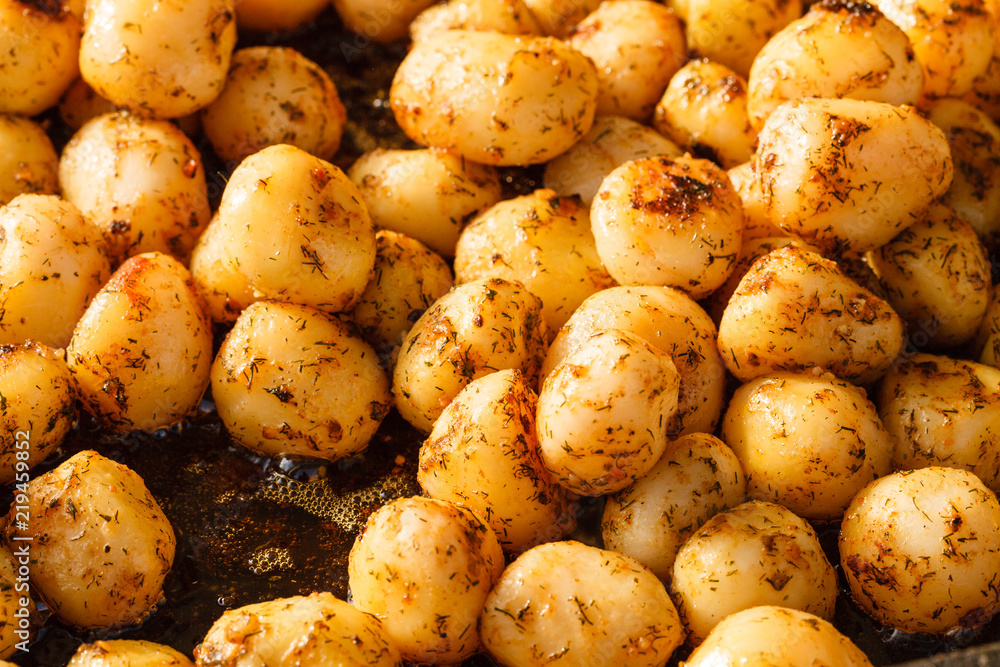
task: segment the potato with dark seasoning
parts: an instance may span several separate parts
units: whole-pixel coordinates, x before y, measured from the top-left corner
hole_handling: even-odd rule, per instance
[[[144,640],[122,639],[109,639],[80,645],[65,667],[193,667],[194,663],[189,658],[172,647]]]
[[[59,190],[58,171],[58,156],[49,137],[40,125],[27,118],[9,114],[0,114],[0,145],[4,145],[4,150],[0,157],[0,205],[6,204],[19,194],[26,193],[53,194]]]
[[[457,663],[481,650],[479,618],[488,594],[499,578],[504,566],[503,552],[495,534],[473,511],[447,502],[419,497],[391,501],[372,514],[350,552],[348,565],[349,583],[355,606],[380,618],[390,641],[405,659],[420,663]]]
[[[437,34],[449,30],[457,29],[499,32],[514,35],[541,35],[543,30],[523,0],[447,0],[424,9],[410,24],[409,30],[412,41],[416,42],[434,39]]]
[[[844,515],[839,538],[840,560],[854,600],[876,622],[904,632],[937,634],[984,627],[1000,608],[1000,585],[997,574],[1000,569],[1000,505],[996,496],[971,472],[950,468],[932,467],[895,473],[875,481],[857,495]]]

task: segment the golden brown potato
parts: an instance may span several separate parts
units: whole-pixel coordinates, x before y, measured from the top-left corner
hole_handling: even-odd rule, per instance
[[[410,22],[424,10],[433,4],[435,0],[332,0],[332,5],[347,28],[358,35],[351,48],[360,50],[373,41],[382,44],[387,44],[407,37]]]
[[[0,145],[4,146],[4,151],[0,155],[0,205],[6,204],[19,194],[27,193],[53,194],[59,190],[58,173],[58,158],[51,141],[41,126],[24,117],[0,113]]]
[[[994,296],[989,306],[980,328],[976,348],[980,353],[979,362],[1000,368],[1000,289],[994,288]]]
[[[409,31],[413,42],[431,39],[439,33],[453,29],[491,31],[514,35],[542,35],[542,29],[523,0],[447,0],[424,9],[410,24]]]
[[[295,0],[278,3],[273,0],[240,0],[234,3],[236,14],[236,23],[239,29],[258,30],[273,32],[289,31],[306,24],[316,18],[329,4],[328,0]]]
[[[66,667],[193,667],[193,663],[187,656],[168,646],[144,640],[112,639],[114,640],[100,640],[87,644],[83,644],[76,650]]]

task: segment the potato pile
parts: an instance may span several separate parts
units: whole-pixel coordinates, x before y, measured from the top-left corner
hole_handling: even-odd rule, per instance
[[[119,630],[154,613],[177,543],[169,520],[136,473],[90,450],[29,481],[31,469],[58,448],[82,408],[108,433],[152,432],[184,422],[210,398],[229,438],[258,456],[335,462],[365,450],[392,408],[417,432],[421,496],[393,500],[371,515],[349,556],[350,604],[321,591],[225,611],[192,655],[197,665],[457,663],[485,650],[502,665],[663,665],[685,644],[693,665],[745,660],[795,666],[806,654],[864,666],[868,659],[830,623],[838,591],[836,570],[819,544],[816,528],[839,525],[839,561],[855,603],[886,629],[942,636],[985,627],[1000,608],[1000,289],[1000,8],[994,2],[799,0],[446,0],[356,0],[270,2],[115,0],[35,4],[0,0],[0,134],[7,148],[0,177],[0,463],[16,497],[1,533],[11,546],[32,538],[31,592],[69,626]],[[236,31],[292,31],[333,10],[356,36],[351,49],[411,40],[384,98],[409,147],[369,149],[350,164],[340,147],[353,122],[328,71],[289,47],[236,47]],[[192,664],[188,656],[147,642],[115,640],[82,646],[70,664]],[[572,539],[585,502],[603,508],[599,537],[587,545]],[[218,157],[226,183],[216,206],[199,146]],[[73,135],[58,152],[49,134],[56,106]],[[507,185],[527,172],[545,186],[517,194]],[[4,639],[0,660],[16,650]]]

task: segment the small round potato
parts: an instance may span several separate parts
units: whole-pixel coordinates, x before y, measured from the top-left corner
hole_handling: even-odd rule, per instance
[[[598,79],[594,64],[584,55],[553,38],[523,37],[476,31],[455,30],[442,33],[433,40],[416,43],[397,69],[390,92],[391,106],[398,124],[411,139],[421,145],[453,150],[471,161],[503,166],[541,164],[572,147],[591,127],[597,105]]]
[[[979,362],[1000,368],[1000,289],[994,288],[994,296],[988,308],[979,331],[976,348],[980,353]]]
[[[551,190],[542,189],[530,194],[500,202],[479,215],[463,230],[456,247],[454,264],[456,281],[462,283],[494,277],[520,282],[542,301],[542,315],[551,330],[558,330],[584,300],[593,294],[616,284],[602,264],[591,229],[589,208],[583,207],[578,199],[562,197]]]
[[[710,161],[684,157],[673,159],[661,156],[628,162],[615,169],[603,181],[591,206],[591,219],[598,252],[611,275],[622,285],[665,285],[682,289],[696,299],[703,298],[723,284],[734,266],[741,241],[743,224],[742,204],[725,171]]]
[[[358,35],[353,48],[361,49],[373,41],[380,44],[386,44],[406,38],[411,21],[425,9],[434,4],[434,0],[332,0],[333,6],[347,28]]]
[[[311,307],[262,300],[244,309],[224,341],[211,370],[212,392],[220,418],[233,438],[242,445],[267,456],[291,456],[335,460],[365,449],[390,407],[389,381],[373,349],[338,319]]]
[[[129,256],[152,251],[168,253],[185,262],[197,239],[208,223],[211,214],[203,165],[200,153],[188,137],[175,125],[166,121],[146,120],[125,114],[112,113],[93,119],[74,135],[65,148],[59,163],[59,177],[65,199],[75,205],[104,231],[111,244],[112,253],[120,261]]]
[[[143,640],[115,639],[111,640],[100,640],[87,644],[82,644],[73,655],[66,667],[194,667],[194,663],[186,656],[175,649],[165,645]]]
[[[568,354],[545,379],[538,396],[537,429],[540,453],[546,467],[558,483],[576,493],[591,496],[619,491],[647,473],[661,456],[667,444],[666,427],[676,412],[680,377],[668,353],[633,334],[619,329],[610,329],[594,335]]]
[[[199,238],[191,256],[190,269],[212,322],[232,324],[244,308],[258,300],[259,296],[252,287],[248,277],[239,270],[240,263],[239,258],[240,247],[231,240],[232,235],[228,227],[218,223],[217,213]]]
[[[502,547],[493,532],[473,511],[447,502],[419,497],[394,500],[372,514],[350,552],[348,565],[349,583],[355,606],[382,619],[387,636],[403,657],[414,662],[457,663],[482,649],[478,622],[488,594],[504,569]]]
[[[855,494],[868,483],[889,472],[894,442],[881,422],[875,407],[861,390],[828,374],[803,374],[779,373],[750,381],[735,392],[722,423],[722,438],[733,449],[747,475],[747,491],[750,498],[778,503],[809,520],[838,521]]]
[[[420,450],[418,480],[427,496],[468,507],[485,519],[507,551],[519,553],[538,544],[562,538],[573,529],[575,522],[565,490],[553,482],[541,459],[536,432],[537,396],[519,370],[503,370],[477,379],[464,388],[442,413]]]
[[[212,358],[212,335],[211,326],[190,274],[179,262],[167,255],[148,253],[129,258],[96,295],[79,321],[67,350],[67,360],[81,399],[89,411],[113,432],[124,433],[137,429],[150,431],[171,425],[185,418],[196,409],[208,384]]]
[[[851,640],[841,633],[828,621],[813,614],[786,607],[764,605],[754,607],[732,614],[719,623],[684,663],[688,667],[716,667],[720,665],[767,665],[771,667],[810,667],[814,665],[836,665],[840,667],[871,667],[871,661]]]
[[[917,353],[908,359],[899,359],[881,381],[875,398],[882,421],[895,442],[892,459],[895,469],[909,470],[931,466],[942,466],[970,470],[995,493],[1000,492],[1000,369],[973,362]]]
[[[983,628],[1000,608],[1000,584],[996,581],[1000,565],[1000,506],[995,495],[971,472],[951,468],[933,467],[895,473],[874,481],[857,495],[844,515],[839,540],[840,557],[854,601],[878,622],[901,631],[942,634],[951,630]]]
[[[501,664],[525,667],[543,667],[554,663],[564,667],[589,667],[596,665],[663,666],[682,642],[684,631],[674,606],[662,583],[647,569],[632,558],[572,541],[543,544],[526,552],[509,565],[488,598],[481,619],[481,631],[485,647]]]
[[[27,118],[6,114],[0,114],[0,144],[5,148],[0,155],[0,205],[6,204],[19,194],[26,193],[53,194],[59,190],[58,173],[58,157],[51,141],[41,126]]]
[[[200,2],[187,2],[152,0],[88,0],[85,25],[79,55],[81,77],[103,97],[140,115],[158,118],[177,118],[191,114],[214,100],[222,91],[236,39],[236,24],[233,0],[204,0]]]
[[[423,41],[434,38],[438,33],[455,29],[499,32],[514,35],[542,35],[542,29],[523,0],[448,0],[444,2],[433,5],[422,11],[411,23],[409,27],[410,35],[413,42]]]
[[[329,0],[295,0],[278,3],[273,0],[240,0],[234,3],[238,30],[255,30],[273,32],[290,31],[308,23],[320,15],[329,4]]]
[[[296,665],[322,665],[332,667],[354,667],[358,665],[377,667],[399,667],[402,663],[399,653],[389,640],[380,620],[325,592],[308,595],[275,599],[228,610],[214,623],[194,652],[199,667],[253,667],[285,664],[290,658]]]
[[[549,330],[542,317],[540,300],[519,284],[501,279],[488,279],[459,285],[436,301],[417,321],[404,339],[394,370],[393,387],[396,408],[408,422],[423,433],[429,433],[435,420],[460,391],[473,380],[499,370],[520,369],[531,387],[536,385],[549,338]]]
[[[663,581],[669,581],[678,549],[702,524],[718,512],[737,506],[746,500],[746,479],[740,463],[733,451],[720,440],[709,434],[697,433],[683,436],[669,443],[661,457],[650,471],[630,486],[607,498],[601,524],[604,547],[637,559],[648,567]]]
[[[718,623],[731,614],[760,605],[778,605],[808,612],[828,620],[832,619],[837,592],[837,574],[825,555],[815,532],[808,523],[780,505],[759,501],[750,501],[731,509],[715,514],[680,548],[675,561],[670,589],[681,617],[689,631],[689,641],[693,645],[700,643]]]
[[[219,96],[201,111],[201,121],[205,133],[218,156],[234,165],[265,147],[278,144],[290,144],[327,161],[338,151],[346,119],[346,110],[340,99],[335,84],[322,68],[293,49],[285,47],[257,46],[236,51],[233,55],[224,88]]]
[[[92,451],[81,451],[54,469],[32,480],[28,487],[29,520],[25,529],[12,520],[7,527],[7,539],[31,539],[30,579],[32,588],[58,617],[68,624],[82,628],[120,628],[138,621],[159,602],[164,580],[173,562],[176,540],[170,523],[140,477],[130,469]]]
[[[0,307],[0,343],[20,343],[29,339],[57,348],[65,348],[88,303],[110,276],[111,268],[105,241],[98,227],[83,217],[76,207],[51,195],[24,194],[17,197],[0,210]]]
[[[61,354],[41,344],[29,342],[21,345],[0,345],[0,464],[0,484],[6,485],[16,480],[20,482],[28,480],[28,470],[46,459],[61,443],[76,420],[75,394],[69,370]]]

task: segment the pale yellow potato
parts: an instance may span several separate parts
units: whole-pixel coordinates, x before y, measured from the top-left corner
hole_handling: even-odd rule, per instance
[[[200,2],[185,2],[181,0],[87,0],[87,10],[79,57],[80,73],[83,79],[103,97],[138,114],[159,118],[179,118],[204,107],[219,95],[224,85],[236,39],[236,20],[233,0],[204,0]]]
[[[663,666],[683,641],[684,629],[679,621],[675,607],[662,583],[647,568],[628,556],[570,541],[543,544],[526,552],[509,565],[488,598],[481,619],[481,630],[485,648],[500,664],[539,667],[556,663],[564,667],[588,667],[595,665]]]
[[[459,285],[436,301],[416,322],[404,339],[394,368],[392,389],[397,410],[412,425],[423,433],[429,433],[435,420],[460,391],[473,380],[498,370],[521,369],[530,386],[536,386],[549,339],[549,330],[541,314],[541,301],[519,284],[502,279],[488,279]]]
[[[18,345],[0,345],[0,420],[0,484],[27,481],[30,469],[47,458],[62,442],[76,420],[76,398],[69,370],[61,353],[38,343],[30,342]]]
[[[349,177],[358,188],[375,224],[379,227],[403,233],[423,243],[443,257],[452,257],[460,234],[465,223],[479,212],[499,202],[503,196],[499,173],[492,167],[468,161],[456,154],[434,149],[400,150],[376,149],[359,157],[347,172]]]
[[[742,76],[747,78],[753,61],[757,54],[770,39],[785,26],[802,15],[804,3],[800,0],[757,0],[750,2],[746,0],[668,0],[667,4],[675,9],[685,23],[685,29],[688,45],[695,57],[704,57],[727,66]]]
[[[192,254],[191,269],[200,288],[215,305],[211,311],[215,319],[225,319],[250,304],[243,302],[248,292],[257,300],[268,299],[306,305],[332,313],[350,310],[359,300],[370,278],[377,253],[373,223],[356,187],[339,168],[296,147],[282,144],[265,148],[242,162],[229,178],[217,213]]]
[[[193,667],[194,663],[186,656],[172,647],[144,640],[114,639],[110,640],[100,640],[80,645],[68,662],[66,667]]]
[[[410,22],[425,9],[433,4],[435,0],[332,0],[332,5],[342,20],[345,27],[357,34],[354,43],[348,47],[340,46],[343,53],[352,53],[351,49],[361,51],[372,42],[387,44],[407,37]]]
[[[978,333],[976,349],[980,352],[979,362],[1000,368],[1000,289],[995,288],[993,298],[988,308]]]
[[[552,480],[541,459],[535,425],[538,398],[519,370],[504,370],[481,377],[467,385],[444,410],[420,448],[417,478],[426,496],[471,508],[490,525],[506,551],[519,553],[539,544],[564,538],[575,526],[575,513],[565,491]]]
[[[779,371],[808,371],[816,367],[826,370],[847,381],[862,385],[871,383],[885,373],[903,346],[903,322],[889,304],[844,274],[835,263],[796,245],[789,245],[770,252],[755,262],[740,282],[723,313],[719,326],[718,347],[726,367],[743,382]]]
[[[111,266],[105,241],[98,227],[83,217],[75,206],[52,195],[24,194],[17,197],[0,210],[0,303],[0,343],[20,343],[29,339],[57,348],[64,348],[69,342],[76,324],[89,302],[110,276]]]
[[[871,661],[849,638],[842,634],[828,621],[813,614],[780,606],[761,605],[738,612],[721,621],[688,658],[685,662],[686,667],[715,667],[719,665],[767,665],[771,667],[812,667],[818,664],[842,667],[871,667]]]
[[[600,261],[591,227],[589,210],[576,198],[559,196],[553,190],[541,189],[530,194],[503,201],[482,212],[465,227],[456,246],[454,265],[456,282],[461,283],[495,277],[519,282],[542,301],[542,316],[552,331],[558,330],[590,295],[616,284]]]
[[[656,106],[653,124],[656,129],[672,140],[699,155],[713,159],[725,169],[730,169],[749,161],[754,151],[757,133],[750,124],[747,112],[747,82],[743,77],[724,65],[704,59],[692,59],[674,74]]]
[[[591,127],[597,105],[598,81],[595,65],[584,55],[556,39],[459,30],[440,33],[435,39],[416,43],[397,69],[390,92],[390,101],[397,123],[410,138],[421,145],[452,150],[473,162],[505,166],[543,163],[572,147]]]
[[[222,345],[211,369],[212,393],[219,416],[232,438],[247,448],[270,457],[289,456],[335,461],[365,449],[390,407],[389,380],[373,348],[352,332],[349,326],[333,316],[307,306],[261,300],[243,310]]]
[[[926,354],[917,354],[907,358],[900,358],[883,378],[874,395],[882,421],[894,440],[892,461],[894,469],[909,470],[932,466],[942,466],[970,470],[995,493],[1000,492],[1000,369],[980,363]]]
[[[58,173],[58,158],[51,141],[41,126],[29,119],[21,116],[0,113],[0,144],[5,148],[0,155],[0,205],[6,204],[19,194],[26,193],[54,194],[59,190]]]
[[[196,409],[208,384],[212,357],[212,335],[211,324],[189,272],[172,257],[158,253],[147,253],[130,258],[115,272],[90,303],[77,325],[67,350],[67,361],[80,397],[85,407],[111,432],[124,433],[134,430],[152,431],[182,421]]]
[[[129,256],[152,251],[168,253],[185,262],[211,215],[204,170],[200,153],[190,139],[172,123],[113,113],[100,116],[86,123],[70,140],[63,151],[59,164],[59,176],[64,198],[76,206],[102,229],[109,240],[112,252],[120,261]]]
[[[670,591],[689,633],[689,642],[696,646],[726,617],[742,610],[761,605],[775,605],[801,610],[828,620],[832,619],[837,592],[836,573],[824,553],[814,530],[807,522],[782,506],[767,502],[753,500],[716,514],[705,523],[681,546],[674,564]]]
[[[33,116],[57,104],[61,96],[79,74],[78,56],[80,49],[81,22],[69,10],[56,3],[52,13],[47,12],[38,5],[17,0],[1,0],[0,5],[0,112]]]
[[[945,134],[912,108],[865,100],[809,98],[785,102],[771,113],[759,134],[757,151],[753,159],[756,179],[762,192],[768,217],[788,233],[796,235],[830,253],[859,253],[883,245],[910,224],[951,185],[953,165]]]
[[[6,529],[6,539],[27,538],[31,540],[30,580],[32,589],[63,622],[81,628],[121,628],[137,622],[151,611],[162,595],[162,585],[173,561],[176,542],[173,528],[140,477],[130,469],[88,449],[77,453],[52,470],[32,480],[28,487],[29,518],[26,529],[11,520]],[[16,516],[12,507],[10,517]]]
[[[99,116],[116,111],[115,105],[102,97],[85,81],[81,78],[77,78],[66,91],[59,104],[59,114],[64,123],[74,131],[81,129],[87,122]]]
[[[676,413],[680,377],[669,353],[634,334],[618,329],[609,329],[593,335],[569,353],[546,377],[539,392],[536,422],[540,455],[544,464],[556,482],[577,494],[590,496],[601,495],[621,490],[646,474],[661,456],[667,444],[666,427]]]
[[[936,204],[888,243],[867,254],[870,264],[887,290],[889,304],[906,321],[911,330],[922,329],[929,335],[925,345],[931,349],[942,349],[969,342],[974,339],[988,307],[991,294],[991,265],[985,249],[972,226],[947,206]]]
[[[491,31],[514,35],[541,35],[543,30],[523,0],[447,0],[444,2],[433,5],[424,10],[410,23],[409,30],[412,41],[416,42],[431,39],[440,32],[454,29]]]
[[[406,235],[388,230],[377,230],[376,235],[376,259],[372,277],[351,313],[351,317],[368,343],[380,350],[390,350],[399,346],[415,321],[435,301],[448,292],[453,285],[451,269],[440,256],[418,241]]]
[[[504,560],[500,543],[490,527],[473,511],[448,502],[420,497],[394,500],[372,514],[350,552],[348,563],[349,584],[355,607],[381,618],[387,637],[405,659],[415,662],[457,663],[482,649],[478,621],[488,593],[503,572]]]
[[[240,0],[234,3],[236,15],[236,23],[239,30],[255,30],[273,32],[289,31],[308,23],[317,17],[329,4],[329,0],[293,0],[278,3],[273,0]]]
[[[784,101],[805,98],[847,98],[878,101],[898,105],[916,105],[920,99],[924,83],[923,72],[907,35],[874,5],[850,0],[827,0],[812,5],[805,16],[792,22],[775,35],[761,50],[750,69],[748,110],[751,124],[759,129],[772,111]]]
[[[292,48],[274,46],[259,46],[237,50],[233,55],[223,90],[210,104],[201,110],[201,121],[205,134],[218,156],[234,165],[267,146],[282,144],[293,145],[321,159],[330,160],[339,148],[346,120],[346,110],[340,99],[335,84],[321,67]]]
[[[951,630],[974,629],[984,627],[1000,608],[1000,590],[995,583],[1000,566],[1000,504],[995,496],[973,473],[952,468],[932,467],[896,473],[878,479],[855,496],[842,521],[839,542],[840,558],[854,601],[878,623],[907,632],[942,634]]]
[[[619,116],[597,116],[590,130],[571,148],[547,163],[543,178],[545,186],[563,196],[578,195],[586,205],[590,205],[604,178],[617,167],[628,161],[662,155],[672,158],[678,157],[684,153],[677,145],[654,130],[633,120]]]
[[[695,299],[703,298],[722,285],[734,267],[741,242],[743,223],[742,203],[725,171],[710,161],[686,156],[674,159],[660,156],[628,162],[618,167],[604,179],[591,206],[591,220],[598,252],[611,276],[624,285],[661,285],[679,288]]]
[[[785,236],[785,232],[771,220],[769,211],[755,171],[754,164],[752,160],[727,170],[727,174],[740,197],[744,214],[743,243],[755,237],[764,237]]]
[[[894,23],[904,30],[912,43],[916,58],[924,72],[923,96],[927,98],[958,97],[969,92],[975,79],[985,72],[994,53],[995,27],[984,0],[967,0],[957,3],[946,0],[873,0],[874,4]]]
[[[752,380],[738,389],[731,400],[722,422],[721,437],[735,452],[747,476],[748,498],[779,503],[806,520],[837,522],[856,493],[876,478],[889,473],[894,445],[893,438],[883,425],[875,406],[861,389],[827,374],[777,373]]]
[[[640,286],[636,287],[617,287],[602,291],[587,299],[558,333],[549,348],[541,372],[543,377],[547,376],[574,350],[593,335],[607,329],[621,329],[638,335],[651,345],[668,353],[680,375],[677,413],[666,425],[667,434],[671,439],[683,434],[713,431],[724,409],[725,369],[716,346],[717,330],[711,319],[696,302],[679,290],[663,287]]]
[[[702,524],[715,514],[740,504],[746,500],[746,478],[740,463],[733,451],[719,439],[707,433],[693,433],[671,441],[653,468],[629,487],[607,497],[601,523],[602,540],[605,548],[627,555],[643,563],[663,581],[669,581],[678,549]]]
[[[688,58],[683,26],[673,11],[662,4],[648,0],[606,0],[570,30],[566,40],[569,45],[592,60],[597,68],[598,82],[597,113],[601,115],[617,115],[640,121],[649,120],[656,104],[671,78]]]
[[[225,611],[209,630],[193,653],[199,667],[258,667],[262,665],[280,665],[291,659],[302,665],[322,665],[332,667],[354,667],[359,664],[375,667],[399,667],[402,663],[399,653],[391,643],[380,621],[327,592],[319,592],[304,596],[281,598],[247,605]]]

